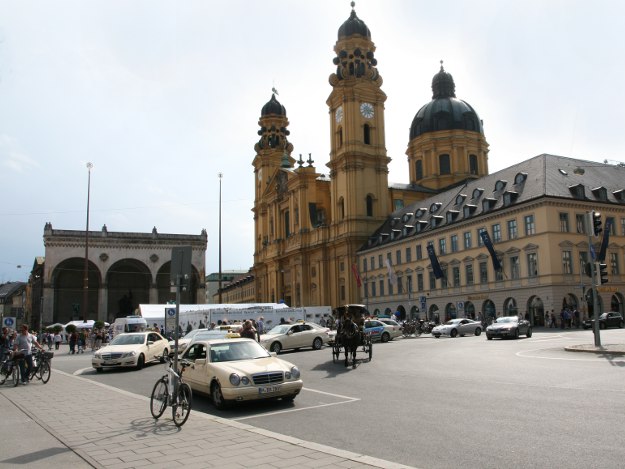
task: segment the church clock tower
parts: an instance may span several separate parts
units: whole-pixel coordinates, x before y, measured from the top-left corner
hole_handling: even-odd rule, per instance
[[[331,186],[332,222],[337,238],[350,238],[350,244],[355,245],[363,241],[383,222],[390,211],[388,181],[388,164],[390,160],[386,154],[384,124],[384,103],[387,97],[381,89],[382,79],[376,68],[377,62],[374,56],[375,48],[369,29],[357,16],[352,2],[352,10],[349,18],[339,28],[337,41],[334,48],[336,71],[328,78],[333,89],[327,101],[330,115],[331,141],[330,162],[326,165],[330,168]]]

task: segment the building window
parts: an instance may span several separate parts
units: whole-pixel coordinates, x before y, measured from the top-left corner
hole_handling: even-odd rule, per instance
[[[367,123],[366,125],[365,123],[363,131],[364,142],[366,145],[370,145],[371,143],[371,136],[370,127]]]
[[[534,216],[532,215],[528,215],[524,217],[525,233],[526,236],[534,235],[535,233],[535,225]]]
[[[441,284],[442,288],[447,288],[448,286],[448,271],[447,267],[442,267],[442,270],[443,276],[441,279]]]
[[[573,273],[572,268],[572,262],[571,251],[563,251],[562,254],[562,259],[563,273],[566,274],[571,274]]]
[[[417,160],[415,165],[416,167],[416,180],[419,180],[423,178],[423,164],[422,160]]]
[[[450,162],[450,158],[448,154],[442,154],[440,155],[439,156],[439,174],[442,175],[446,175],[451,174]]]
[[[379,255],[378,256],[378,268],[382,268],[383,266],[383,258],[381,254]]]
[[[484,244],[481,235],[482,232],[485,231],[485,228],[479,228],[477,231],[477,242],[478,246],[483,246]]]
[[[625,218],[621,218],[620,220],[621,224],[621,236],[625,236]]]
[[[615,236],[616,234],[616,228],[615,219],[612,217],[606,217],[606,226],[610,221],[609,225],[610,229],[610,235]]]
[[[371,217],[373,216],[373,199],[371,195],[367,195],[366,200],[366,216]]]
[[[508,238],[509,240],[516,239],[518,236],[517,224],[516,220],[517,219],[507,220]]]
[[[367,272],[367,260],[365,257],[363,260],[363,272]]]
[[[519,279],[520,277],[520,261],[518,256],[511,256],[510,259],[510,267],[511,279]]]
[[[618,258],[618,254],[616,253],[611,253],[609,254],[610,262],[611,274],[615,275],[619,275],[620,272],[619,267]]]
[[[417,291],[420,292],[424,290],[424,287],[423,274],[419,273],[417,275]]]
[[[535,253],[529,253],[528,255],[527,253],[528,273],[528,277],[536,277],[538,276],[537,263],[537,254]]]
[[[388,280],[388,293],[389,295],[393,295],[394,293],[393,288],[393,284],[390,278]]]
[[[451,241],[451,252],[457,252],[458,250],[458,239],[457,235],[452,235],[450,239]]]
[[[477,156],[472,154],[470,155],[469,156],[469,166],[470,174],[473,175],[477,175],[478,173],[478,163]]]
[[[421,260],[422,258],[422,249],[421,245],[417,245],[416,248],[416,258],[417,260]]]
[[[492,238],[493,243],[497,243],[502,241],[501,228],[500,224],[494,224],[492,227]]]
[[[290,228],[290,214],[289,210],[286,210],[284,213],[285,236],[285,238],[287,238],[291,235]]]
[[[456,266],[452,268],[453,282],[453,287],[459,287],[460,285],[460,268]]]
[[[412,277],[411,275],[407,275],[406,278],[406,285],[408,293],[412,292]]]
[[[560,232],[569,232],[569,220],[568,213],[560,212],[559,215],[560,228]]]
[[[584,234],[586,234],[586,226],[585,228],[586,222],[586,215],[584,214],[576,214],[576,229],[577,233]]]
[[[340,288],[340,294],[341,300],[345,301],[345,285],[341,285]]]
[[[443,255],[446,254],[446,238],[440,238],[439,241],[439,255]]]
[[[435,290],[436,288],[436,278],[433,272],[430,271],[429,274],[429,284],[430,290]]]
[[[380,296],[384,296],[384,280],[379,280],[379,284]]]
[[[479,263],[480,283],[484,285],[488,283],[488,273],[487,262],[481,262]]]
[[[345,215],[344,212],[344,199],[341,197],[338,202],[339,219],[343,220]]]
[[[466,285],[473,285],[474,281],[473,269],[473,265],[468,263],[465,267]]]
[[[366,281],[364,284],[364,292],[365,298],[369,297],[369,285]]]
[[[376,295],[376,284],[374,280],[372,283],[371,281],[371,292],[373,297],[377,296]]]
[[[408,263],[412,262],[412,251],[410,247],[406,247],[405,250],[405,255],[407,264]]]
[[[463,233],[464,240],[464,248],[466,249],[470,249],[472,246],[472,239],[471,232],[467,232],[469,231]]]
[[[375,264],[374,260],[375,260],[374,256],[371,256],[370,259],[370,265],[372,270],[375,269]]]
[[[504,268],[504,260],[500,258],[499,257],[499,261],[500,263],[502,268],[498,270],[495,271],[495,280],[498,281],[503,281],[504,277],[503,278]]]

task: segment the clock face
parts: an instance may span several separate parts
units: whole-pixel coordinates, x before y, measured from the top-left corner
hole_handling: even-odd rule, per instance
[[[342,121],[343,117],[343,108],[344,107],[340,106],[336,109],[335,115],[335,119],[337,123],[340,123]]]
[[[370,103],[365,103],[367,102],[360,104],[360,111],[363,117],[370,119],[374,116],[374,106]]]

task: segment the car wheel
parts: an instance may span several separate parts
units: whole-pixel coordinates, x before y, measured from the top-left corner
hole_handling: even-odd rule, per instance
[[[474,332],[475,336],[480,336],[482,331],[480,327],[476,328]]]
[[[526,334],[526,337],[529,338],[532,336],[532,328],[530,327],[529,326]]]
[[[140,354],[140,355],[137,360],[137,364],[136,366],[137,370],[141,370],[144,367],[145,363],[145,358],[143,354]]]
[[[457,337],[458,333],[459,332],[455,329],[452,329],[450,333],[450,337],[454,338]]]
[[[283,396],[281,399],[286,402],[293,402],[297,395],[294,394],[294,395]]]
[[[486,336],[487,340],[492,340],[492,336],[491,336],[487,334]]]
[[[381,337],[381,342],[384,343],[388,342],[390,339],[390,335],[386,332],[384,332]]]
[[[270,348],[270,352],[275,352],[273,353],[279,354],[282,348],[280,343],[279,342],[275,342],[271,344]]]
[[[96,372],[100,373],[104,370],[102,368],[95,368]]]
[[[515,329],[514,335],[514,339],[518,339],[520,335],[518,327],[517,329]]]
[[[160,360],[160,363],[165,363],[169,355],[167,348],[166,350],[165,348],[162,354],[162,355],[159,360]]]
[[[438,339],[439,337],[440,339],[440,334],[434,334],[434,337]]]
[[[222,410],[226,408],[227,404],[225,400],[221,391],[220,385],[215,381],[211,386],[211,397],[214,405],[217,409]]]
[[[317,350],[321,349],[323,342],[321,338],[318,337],[314,339],[312,346],[313,350]]]

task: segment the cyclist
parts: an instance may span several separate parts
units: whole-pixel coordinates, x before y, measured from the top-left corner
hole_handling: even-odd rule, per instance
[[[2,335],[0,341],[0,361],[4,361],[8,355],[12,347],[12,343],[10,331],[7,327],[2,327]]]
[[[24,355],[23,359],[19,360],[19,364],[22,384],[26,385],[29,381],[29,374],[33,367],[32,354],[32,346],[34,345],[41,350],[43,350],[43,348],[36,339],[35,336],[29,333],[28,325],[22,324],[20,333],[16,338],[13,345],[14,351],[20,352]]]

